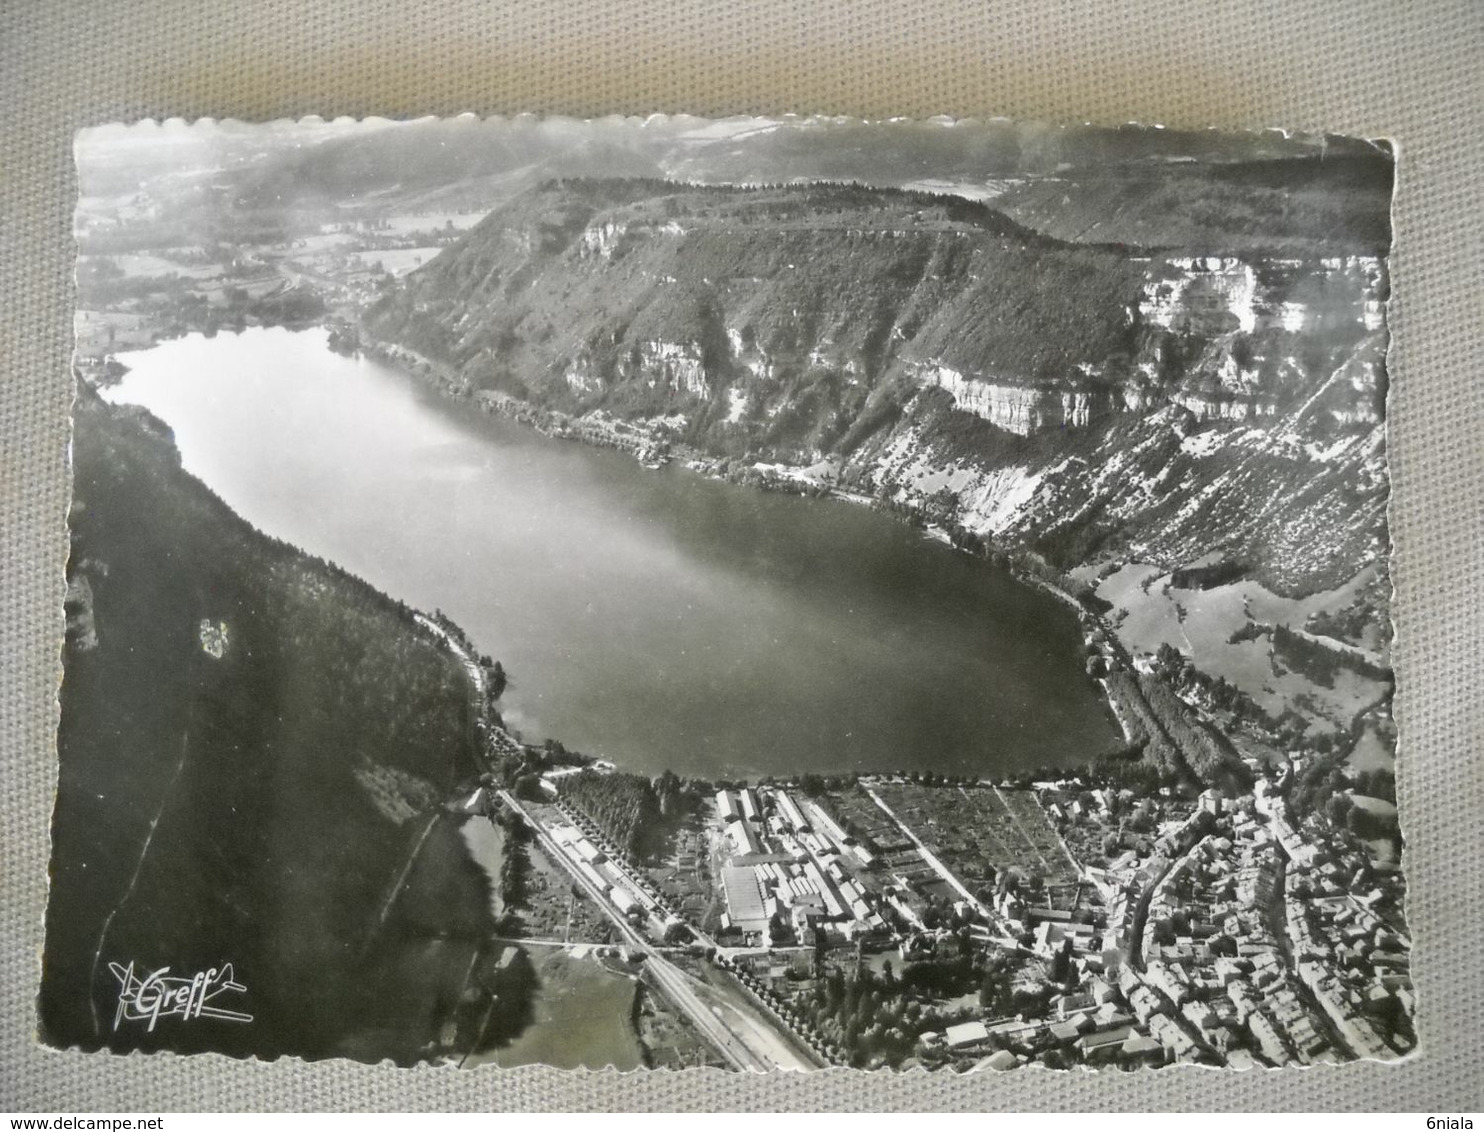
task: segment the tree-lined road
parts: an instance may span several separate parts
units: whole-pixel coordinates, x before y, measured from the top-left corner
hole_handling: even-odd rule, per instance
[[[497,795],[534,830],[544,850],[564,867],[578,886],[601,908],[629,945],[647,955],[646,966],[655,983],[692,1022],[734,1068],[764,1071],[776,1069],[811,1070],[820,1066],[796,1051],[784,1036],[776,1033],[771,1023],[760,1024],[745,1016],[745,1012],[733,1005],[734,1022],[728,1022],[717,1008],[708,1007],[699,997],[690,977],[658,952],[575,865],[542,824],[505,789]]]

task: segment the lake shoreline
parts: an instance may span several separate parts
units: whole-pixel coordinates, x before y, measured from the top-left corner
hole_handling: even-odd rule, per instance
[[[704,478],[784,494],[837,499],[889,515],[919,530],[926,538],[943,543],[972,560],[985,561],[992,552],[1003,559],[1005,572],[1017,583],[1048,596],[1074,614],[1089,656],[1100,657],[1105,675],[1089,674],[1106,718],[1128,747],[1136,743],[1142,696],[1111,676],[1117,670],[1161,681],[1189,709],[1215,726],[1226,718],[1199,683],[1191,685],[1155,675],[1146,656],[1137,661],[1106,613],[1084,597],[1097,591],[1089,585],[1079,597],[1076,579],[1051,567],[1042,557],[1029,549],[996,545],[986,535],[980,551],[960,544],[917,508],[842,487],[817,472],[824,462],[810,466],[753,462],[740,477],[722,470],[729,462],[698,450],[669,435],[654,419],[626,420],[598,412],[577,415],[539,407],[500,391],[474,389],[448,366],[402,346],[370,337],[362,326],[357,328],[357,349],[425,384],[454,402],[467,402],[483,413],[520,423],[547,437],[621,451],[648,468],[672,462]],[[1282,748],[1275,722],[1232,718],[1229,724],[1275,754]],[[1079,763],[1065,764],[1068,769],[1091,764],[1112,751],[1101,751]],[[1137,565],[1139,561],[1114,559],[1098,563],[1102,567]],[[1063,766],[1062,760],[1054,760],[1047,766]]]
[[[985,556],[961,546],[915,511],[887,511],[879,498],[829,483],[806,467],[780,464],[750,466],[757,475],[735,480],[720,470],[724,462],[660,433],[648,420],[628,421],[597,413],[575,415],[536,406],[504,392],[472,389],[447,366],[399,344],[369,338],[363,325],[354,349],[429,386],[453,402],[469,404],[481,412],[521,424],[545,437],[624,452],[644,467],[656,469],[670,462],[714,482],[734,483],[764,491],[829,498],[887,513],[969,558],[986,562]],[[1005,572],[1017,582],[1052,598],[1076,614],[1084,639],[1127,663],[1131,662],[1111,625],[1070,590],[1032,571],[1031,560],[1046,565],[1029,552],[1009,550]],[[1126,715],[1105,680],[1095,679],[1106,716],[1117,732],[1129,739],[1130,731]]]
[[[405,354],[390,365],[371,352],[327,351],[328,329],[255,328],[213,343],[196,334],[129,358],[131,371],[107,391],[108,399],[147,406],[176,431],[187,468],[207,480],[260,529],[349,568],[418,609],[440,609],[520,675],[505,721],[535,743],[547,737],[647,776],[666,770],[704,779],[755,779],[807,765],[827,774],[913,770],[1010,777],[1027,768],[1079,765],[1122,742],[1101,690],[1078,681],[1085,661],[1074,604],[1023,597],[1025,580],[1001,568],[983,570],[914,533],[873,506],[818,510],[777,496],[798,492],[745,490],[713,466],[670,457],[695,477],[634,469],[651,433],[624,432],[625,445],[509,417],[523,406],[478,404],[472,414]],[[253,470],[264,422],[283,449],[279,471],[265,478]],[[358,492],[361,503],[327,528],[314,500]],[[674,717],[623,706],[648,702],[656,679],[672,690]],[[367,536],[401,514],[407,521],[385,549],[361,554]],[[596,617],[614,626],[572,667]],[[869,499],[819,487],[808,494],[866,505]],[[580,456],[573,449],[628,448],[623,454]],[[616,556],[579,550],[612,539]],[[572,584],[589,587],[589,600],[572,602]],[[504,573],[506,583],[491,590],[489,572]],[[580,447],[551,444],[555,439],[586,439]]]

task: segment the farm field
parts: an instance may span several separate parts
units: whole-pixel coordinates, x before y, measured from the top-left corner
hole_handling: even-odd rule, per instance
[[[671,852],[659,864],[652,864],[639,870],[671,903],[687,923],[714,927],[714,913],[721,907],[715,896],[707,825],[700,821],[693,821],[678,831],[674,838]]]
[[[614,929],[602,912],[588,900],[574,895],[572,878],[559,863],[552,861],[536,842],[527,845],[531,868],[528,879],[526,906],[519,909],[525,935],[531,938],[590,943],[606,943],[612,941]]]
[[[823,808],[841,822],[842,826],[864,842],[877,854],[880,871],[905,878],[912,883],[912,888],[933,893],[941,882],[910,840],[862,788],[857,787],[822,799]]]
[[[1001,790],[990,786],[930,787],[895,783],[873,786],[874,791],[939,860],[972,891],[991,884],[1007,868],[1040,875],[1049,887],[1076,885],[1078,874],[1034,796],[1029,791]]]
[[[506,1068],[536,1064],[565,1069],[614,1067],[622,1071],[642,1065],[642,1050],[630,1017],[638,984],[628,976],[611,971],[584,949],[531,947],[538,981],[534,1021],[509,1045],[469,1058],[465,1065],[492,1064]]]
[[[1255,624],[1282,625],[1302,631],[1311,616],[1343,610],[1374,577],[1374,568],[1362,571],[1341,587],[1300,598],[1282,598],[1250,579],[1202,590],[1174,587],[1169,574],[1152,565],[1131,562],[1099,581],[1097,594],[1115,606],[1110,618],[1122,643],[1132,654],[1155,653],[1163,643],[1176,647],[1201,671],[1228,680],[1266,710],[1278,714],[1295,701],[1312,703],[1312,712],[1342,727],[1385,694],[1384,682],[1346,668],[1335,674],[1332,684],[1318,683],[1280,663],[1266,635],[1240,641],[1233,636]],[[1368,638],[1364,649],[1384,661],[1378,647],[1383,643],[1374,633]]]

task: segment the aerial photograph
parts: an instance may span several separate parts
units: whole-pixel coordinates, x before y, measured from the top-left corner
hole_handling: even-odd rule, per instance
[[[55,1049],[392,1062],[469,1072],[495,1067],[942,1070],[1279,1069],[1410,1055],[1417,1045],[1395,766],[1386,406],[1393,149],[1365,138],[941,120],[464,117],[407,120],[146,121],[77,134],[75,392],[58,769],[37,1036]]]

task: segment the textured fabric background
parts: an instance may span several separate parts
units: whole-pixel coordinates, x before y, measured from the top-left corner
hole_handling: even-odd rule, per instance
[[[0,850],[0,1109],[56,1111],[319,1108],[848,1109],[1162,1108],[1479,1110],[1484,1100],[1484,888],[1480,868],[1484,654],[1478,567],[1484,545],[1484,395],[1480,395],[1484,218],[1481,208],[1484,12],[1477,0],[1209,0],[965,0],[668,0],[528,0],[495,6],[458,0],[249,0],[204,6],[180,0],[0,0],[0,380],[0,656]],[[401,1071],[339,1063],[241,1063],[215,1057],[81,1055],[40,1050],[33,1040],[51,806],[65,548],[73,195],[71,132],[82,125],[152,116],[412,115],[461,112],[817,112],[867,116],[998,115],[1054,121],[1159,122],[1180,126],[1285,127],[1391,137],[1401,145],[1394,280],[1391,414],[1401,792],[1422,1052],[1406,1064],[1243,1074],[1177,1069],[1135,1074],[823,1075],[761,1078],[710,1072]]]

